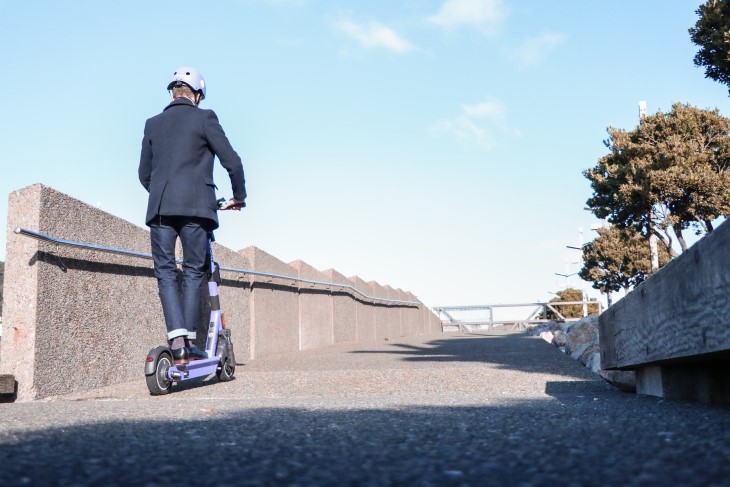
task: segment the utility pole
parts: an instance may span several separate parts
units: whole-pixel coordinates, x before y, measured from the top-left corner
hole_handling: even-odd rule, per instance
[[[583,237],[583,229],[579,227],[579,246],[577,247],[572,246],[568,245],[566,247],[570,249],[579,250],[581,253],[581,261],[576,263],[581,264],[581,269],[585,264],[583,257],[584,238]],[[583,310],[583,317],[588,316],[587,294],[586,287],[586,281],[582,280],[581,289],[581,293],[583,304],[582,306]],[[566,275],[568,271],[566,264]],[[566,289],[567,287],[567,276],[566,278]],[[580,272],[576,273],[579,274]]]
[[[583,317],[587,317],[588,315],[587,295],[586,286],[586,281],[582,280],[582,284],[581,288],[583,305],[582,304]],[[583,233],[583,229],[579,227],[579,246],[581,249],[581,269],[584,265],[582,249],[584,245]]]
[[[654,232],[654,227],[651,215],[649,215],[649,242],[650,254],[651,272],[652,274],[659,269],[659,257],[658,259],[657,237]],[[639,101],[639,113],[640,125],[646,115],[646,101]]]

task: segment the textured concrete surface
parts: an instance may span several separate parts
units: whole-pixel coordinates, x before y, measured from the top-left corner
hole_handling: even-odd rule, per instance
[[[358,296],[356,301],[356,341],[363,342],[371,342],[376,340],[375,325],[375,307],[370,305],[363,300],[362,296]],[[372,297],[374,292],[370,283],[365,281],[358,276],[353,276],[349,278],[355,288]]]
[[[375,334],[375,340],[378,341],[386,340],[390,338],[390,333],[388,321],[389,317],[387,306],[378,304],[374,308]],[[387,297],[387,290],[384,286],[375,281],[371,281],[370,283],[374,296],[383,297]]]
[[[45,397],[71,391],[98,387],[114,381],[136,379],[139,373],[139,364],[149,349],[165,341],[165,332],[156,281],[152,272],[152,261],[41,242],[11,232],[17,226],[65,239],[149,253],[149,235],[146,230],[45,186],[37,184],[10,194],[9,207],[4,320],[6,332],[3,338],[0,371],[15,375],[19,385],[18,398],[24,400]],[[248,347],[247,324],[247,300],[232,297],[244,291],[244,285],[233,277],[225,280],[220,292],[222,301],[227,302],[226,314],[237,348],[245,359]],[[223,265],[245,267],[245,260],[231,251],[215,244],[216,259]]]
[[[235,381],[224,383],[208,378],[162,397],[149,397],[142,381],[25,404],[0,404],[0,485],[205,485],[394,486],[398,485],[443,486],[725,486],[730,475],[730,414],[728,410],[638,396],[617,391],[541,339],[517,333],[442,334],[362,345],[337,345],[320,350],[268,357],[237,368]]]
[[[38,253],[39,241],[14,238],[13,229],[17,226],[28,228],[39,228],[40,212],[41,187],[37,185],[24,190],[10,193],[8,197],[8,208],[15,210],[8,213],[7,242],[3,294],[3,337],[0,341],[0,373],[14,376],[18,384],[18,395],[31,396],[35,374],[35,370],[36,300],[39,285],[38,272],[39,266],[29,264]]]
[[[300,339],[299,350],[308,350],[320,348],[334,343],[332,290],[328,287],[304,283],[300,283],[299,302],[299,333]],[[328,282],[328,276],[305,262],[299,260],[289,263],[295,270],[294,274],[301,278],[323,282]]]
[[[66,391],[92,388],[109,382],[112,378],[128,380],[138,376],[138,363],[128,357],[144,357],[148,349],[164,338],[164,331],[153,325],[161,322],[161,311],[150,261],[39,242],[11,233],[15,225],[66,239],[93,242],[97,244],[145,252],[149,252],[149,239],[145,230],[42,185],[34,186],[12,193],[9,201],[6,279],[9,284],[4,287],[4,332],[1,371],[16,375],[19,385],[18,398],[44,397]],[[26,213],[39,215],[35,223],[26,218]]]
[[[254,359],[270,355],[299,350],[299,332],[298,327],[299,311],[298,288],[294,280],[272,279],[251,276],[252,285],[249,305],[252,313],[251,324],[251,334],[253,338],[252,358]],[[292,267],[260,249],[252,246],[242,251],[250,264],[250,270],[289,276],[293,276],[296,272]]]
[[[353,342],[357,340],[356,330],[357,320],[357,314],[356,309],[357,303],[355,299],[357,293],[345,288],[335,288],[332,297],[333,335],[334,343],[340,343]],[[352,285],[345,276],[333,269],[329,269],[323,272],[327,281],[332,282]]]
[[[14,375],[18,382],[18,399],[22,401],[95,388],[117,381],[132,380],[138,376],[141,361],[148,351],[165,340],[164,322],[151,260],[41,242],[12,233],[16,226],[63,239],[147,253],[151,252],[148,231],[48,187],[37,184],[10,194],[4,296],[4,336],[0,344],[0,373]],[[388,308],[330,286],[301,284],[291,279],[272,278],[222,271],[221,302],[240,363],[271,355],[326,346],[335,341],[334,315],[336,310],[338,340],[351,341],[356,335],[359,309],[378,308],[382,319],[381,327],[387,331]],[[254,246],[237,252],[214,243],[215,260],[223,266],[331,282],[327,275],[300,261],[290,266]],[[208,320],[207,285],[202,290],[201,332]],[[426,307],[403,307],[410,314],[420,315]],[[380,297],[388,297],[380,288]],[[372,295],[372,287],[364,291]]]
[[[404,336],[408,336],[417,335],[419,332],[418,322],[420,317],[418,313],[412,313],[406,312],[402,314],[402,327]],[[408,301],[418,301],[410,292],[404,291],[399,289],[401,297],[401,299]]]
[[[395,339],[403,336],[401,329],[401,308],[397,306],[388,306],[387,312],[388,314],[388,339]],[[386,292],[387,298],[390,299],[400,300],[401,298],[400,292],[389,285],[384,286]]]

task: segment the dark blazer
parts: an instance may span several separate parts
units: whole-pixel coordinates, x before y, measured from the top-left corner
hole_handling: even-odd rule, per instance
[[[176,98],[159,114],[147,120],[145,126],[138,172],[140,181],[149,193],[146,221],[148,225],[158,216],[169,215],[205,218],[211,220],[218,226],[216,188],[213,179],[213,163],[216,155],[230,177],[233,195],[236,200],[244,201],[246,197],[244,172],[241,160],[229,142],[214,112],[196,107],[191,101],[185,98]]]

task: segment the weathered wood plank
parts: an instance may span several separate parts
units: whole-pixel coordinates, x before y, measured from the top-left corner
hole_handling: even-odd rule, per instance
[[[602,314],[599,319],[602,368],[633,368],[643,365],[693,357],[720,352],[730,352],[730,224],[724,222],[712,233],[699,241],[679,257],[675,259]]]

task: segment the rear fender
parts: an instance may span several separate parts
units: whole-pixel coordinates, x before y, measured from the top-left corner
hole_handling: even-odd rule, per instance
[[[149,351],[147,355],[145,362],[145,375],[147,376],[155,374],[156,365],[160,355],[164,352],[170,353],[168,347],[163,346],[159,346]]]

